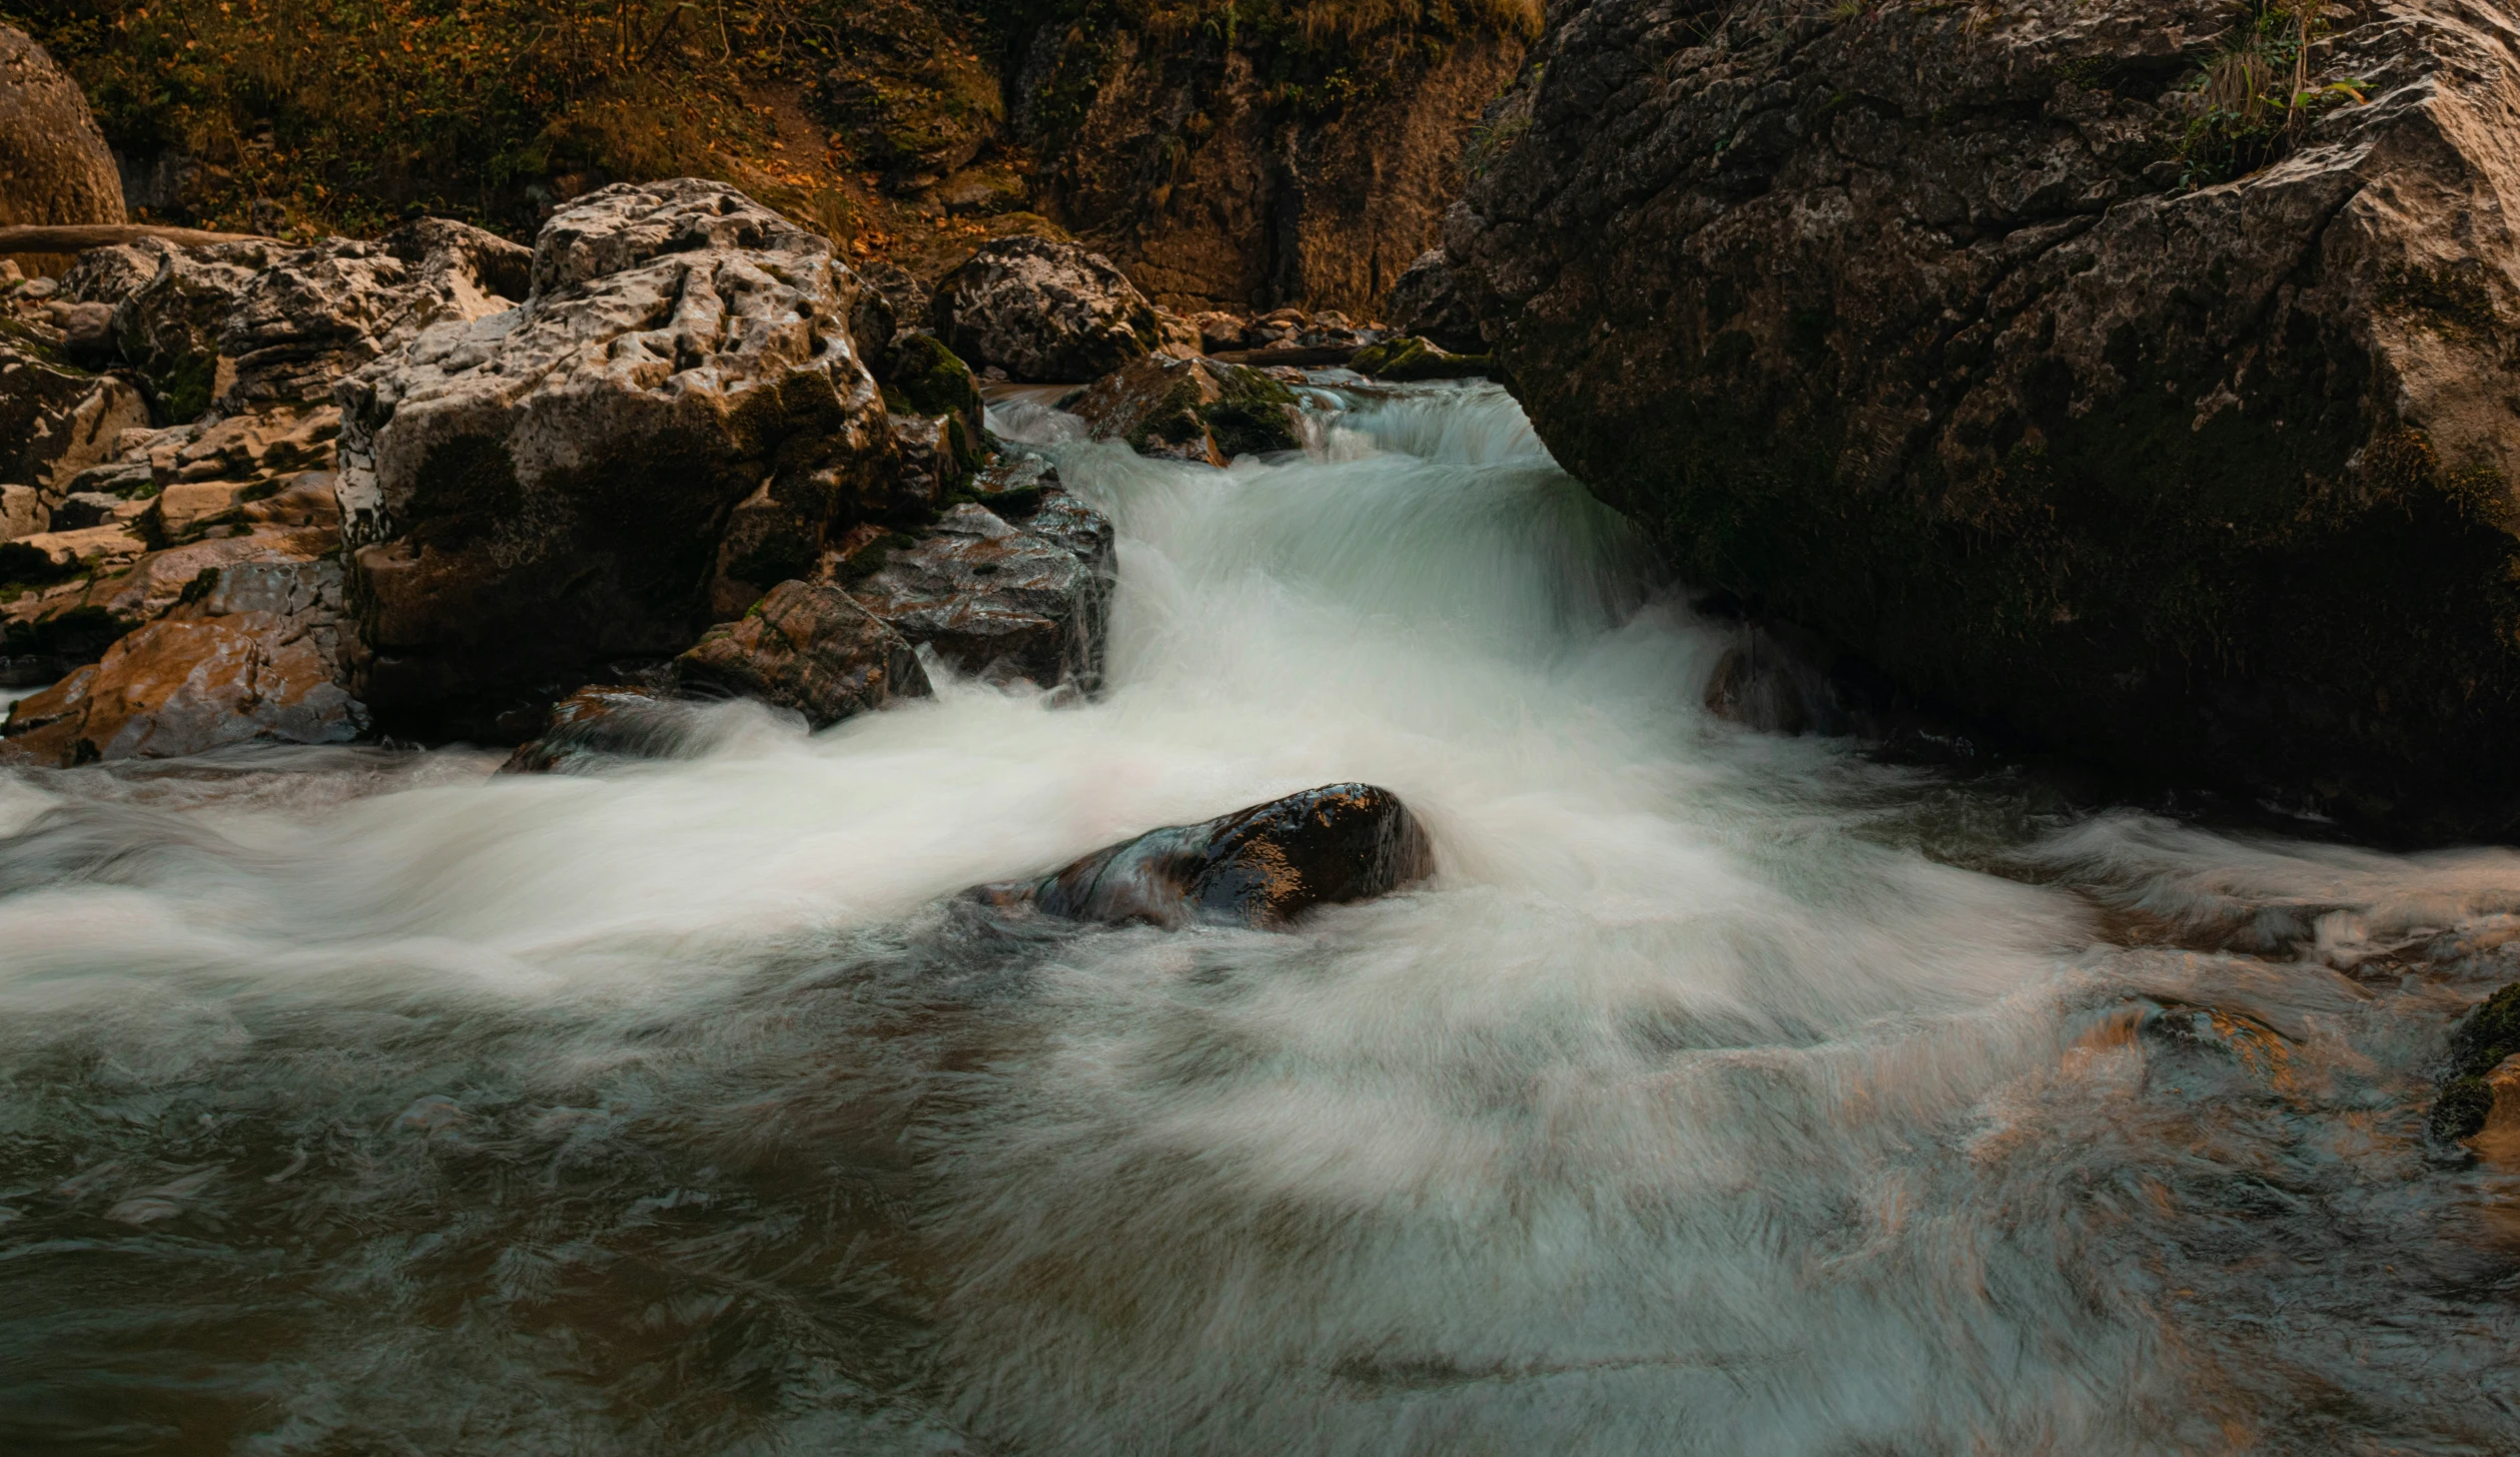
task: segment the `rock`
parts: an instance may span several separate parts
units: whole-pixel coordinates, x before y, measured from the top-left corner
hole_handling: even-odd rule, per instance
[[[2450,1064],[2427,1125],[2435,1138],[2447,1141],[2471,1137],[2479,1132],[2511,1095],[2488,1081],[2514,1057],[2520,1055],[2520,983],[2503,988],[2471,1011],[2453,1031],[2449,1041]]]
[[[1771,5],[1601,0],[1560,7],[1515,91],[1489,115],[1490,146],[1444,241],[1538,432],[1558,461],[1642,525],[1678,575],[1814,629],[1918,694],[2119,771],[2304,804],[2396,838],[2506,837],[2520,827],[2520,438],[2506,401],[2520,394],[2520,245],[2502,201],[2520,187],[2520,164],[2498,140],[2520,125],[2519,51],[2499,21],[2433,0],[2383,0],[2342,15],[2308,57],[2313,88],[2359,83],[2368,104],[2321,89],[2296,126],[2244,131],[2193,90],[2230,13],[2207,0],[2042,0],[1983,18],[1913,6],[1791,17]]]
[[[895,437],[903,446],[904,477],[916,474],[933,481],[933,489],[906,491],[928,508],[952,491],[961,490],[990,457],[984,403],[971,368],[931,334],[913,333],[900,336],[887,352],[880,375],[886,407],[902,430]]]
[[[148,423],[148,408],[138,389],[118,377],[92,374],[42,351],[0,336],[0,481],[34,488],[48,511],[69,489],[72,478],[107,457],[112,442],[123,430]]]
[[[12,543],[41,553],[58,566],[97,569],[108,564],[131,561],[147,550],[147,545],[128,524],[115,523],[70,530],[50,530],[21,537]]]
[[[714,628],[673,662],[676,681],[686,687],[707,686],[799,711],[816,730],[900,698],[929,696],[933,689],[909,641],[837,588],[791,580],[776,586],[739,620]]]
[[[1455,354],[1476,355],[1485,352],[1475,305],[1460,287],[1444,252],[1439,246],[1422,254],[1391,288],[1385,312],[1402,334],[1418,337],[1433,347]]]
[[[1026,680],[1045,687],[1067,684],[1089,694],[1100,688],[1111,579],[1112,530],[1108,521],[1063,490],[1034,488],[1029,525],[1039,521],[1042,530],[1020,529],[982,505],[964,503],[947,512],[928,536],[888,550],[880,568],[848,584],[849,593],[913,644],[929,646],[956,669],[995,681]]]
[[[349,743],[367,731],[369,715],[341,684],[345,646],[339,562],[231,569],[210,582],[186,615],[170,616],[120,638],[93,664],[15,705],[0,733],[0,764],[65,767],[103,760],[192,755],[247,742]]]
[[[1236,314],[1217,311],[1203,311],[1189,316],[1186,322],[1199,333],[1202,352],[1210,355],[1228,353],[1245,348],[1244,337],[1251,322]]]
[[[28,225],[120,224],[126,220],[124,200],[114,159],[80,89],[28,35],[12,27],[0,26],[0,226]]]
[[[1349,368],[1371,377],[1396,382],[1483,376],[1496,372],[1495,359],[1485,355],[1455,355],[1442,350],[1422,338],[1402,337],[1358,351],[1347,364]]]
[[[1137,361],[1098,381],[1066,407],[1085,420],[1094,439],[1122,439],[1141,453],[1221,465],[1238,456],[1300,448],[1298,399],[1286,385],[1255,368],[1210,361],[1157,357]]]
[[[862,351],[871,357],[879,354],[902,330],[927,327],[933,316],[933,296],[930,290],[907,270],[892,262],[877,260],[857,268],[864,295],[887,306],[892,323],[881,340],[862,330],[852,331]]]
[[[221,337],[228,318],[273,256],[274,245],[243,243],[194,248],[158,247],[156,275],[115,307],[115,331],[119,353],[146,380],[159,415],[171,423],[198,418],[232,382],[233,361],[222,361]]]
[[[114,309],[107,304],[56,302],[51,309],[54,325],[63,331],[62,355],[68,363],[91,370],[103,368],[112,362],[117,352],[113,326]]]
[[[172,246],[152,240],[148,242],[101,247],[82,252],[60,280],[63,297],[78,303],[101,304],[111,311],[155,280],[163,253]]]
[[[147,503],[129,501],[110,493],[75,491],[65,496],[53,512],[50,528],[61,531],[74,531],[105,524],[123,524],[136,519],[147,507]]]
[[[694,705],[669,698],[654,688],[625,685],[599,685],[583,688],[554,705],[539,736],[517,747],[501,767],[501,773],[573,773],[590,771],[618,761],[681,758],[694,742]]]
[[[0,543],[49,530],[50,513],[44,504],[41,496],[33,487],[16,484],[0,484]]]
[[[933,305],[937,334],[952,351],[975,366],[1002,366],[1013,379],[1036,382],[1085,382],[1151,353],[1161,341],[1154,308],[1109,261],[1078,246],[1027,234],[995,239],[939,282]]]
[[[891,433],[875,382],[846,332],[859,286],[827,244],[721,184],[688,179],[592,192],[547,222],[535,246],[532,295],[516,311],[434,326],[339,386],[344,412],[340,492],[371,651],[361,691],[385,721],[416,732],[488,734],[496,717],[552,680],[584,682],[608,661],[667,657],[689,646],[710,622],[813,563],[830,522],[884,506],[894,481]],[[740,513],[742,550],[722,550]]]
[[[1047,916],[1112,925],[1149,924],[1171,930],[1205,923],[1275,932],[1287,929],[1310,909],[1386,896],[1433,874],[1431,840],[1397,797],[1377,787],[1347,783],[1325,786],[1242,810],[1202,824],[1161,829],[1097,852],[1039,880],[978,887],[967,896],[1000,908],[1029,907]]]
[[[1511,80],[1529,37],[1524,6],[1316,6],[1293,39],[1290,24],[1252,22],[1193,44],[1151,18],[1134,22],[1107,9],[1094,22],[1045,26],[1011,87],[1016,135],[1043,164],[1037,183],[1047,212],[1080,236],[1089,236],[1157,302],[1187,312],[1299,304],[1369,314],[1414,260],[1438,240],[1441,214],[1460,189],[1464,149],[1483,106]],[[1289,91],[1317,97],[1337,90],[1337,105],[1289,104]]]
[[[228,414],[281,404],[329,402],[336,381],[440,321],[469,321],[512,308],[529,283],[532,251],[466,225],[439,219],[415,221],[376,243],[336,239],[276,258],[242,290],[218,330],[218,352],[233,363],[233,375],[216,402]]]

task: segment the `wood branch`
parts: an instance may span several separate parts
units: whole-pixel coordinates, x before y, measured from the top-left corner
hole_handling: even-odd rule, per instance
[[[284,243],[256,235],[234,234],[164,226],[127,224],[123,225],[69,225],[0,227],[0,254],[73,254],[94,248],[156,238],[182,247],[241,242]]]

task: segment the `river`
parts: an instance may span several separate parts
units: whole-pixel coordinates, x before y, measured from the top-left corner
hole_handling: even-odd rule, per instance
[[[1841,740],[1750,733],[1700,706],[1733,630],[1655,589],[1622,525],[1554,467],[1501,389],[1474,383],[1339,395],[1304,458],[1210,471],[1073,440],[1038,403],[1003,409],[1122,530],[1109,691],[1086,705],[974,683],[819,734],[745,703],[711,708],[695,756],[580,777],[497,776],[480,750],[300,749],[0,778],[0,1450],[73,1453],[1974,1454],[2520,1451],[2520,1171],[2429,1150],[2420,1131],[2446,1030],[2467,1002],[2520,974],[2520,856],[2494,849],[2407,856],[2071,804],[2034,774],[1898,767]],[[1418,891],[1318,915],[1291,934],[1132,929],[1010,936],[954,909],[952,892],[1299,788],[1353,778],[1396,790],[1431,829],[1440,871]]]

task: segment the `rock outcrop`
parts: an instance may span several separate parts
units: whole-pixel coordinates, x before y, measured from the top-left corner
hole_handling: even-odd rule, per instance
[[[710,688],[796,710],[816,730],[903,698],[929,696],[933,689],[909,641],[839,589],[800,581],[778,584],[739,620],[712,629],[672,663],[676,683],[683,688]]]
[[[1915,690],[2093,759],[2303,804],[2404,836],[2507,834],[2519,827],[2520,553],[2520,248],[2504,201],[2520,189],[2520,54],[2509,26],[2446,0],[2376,0],[2312,43],[2309,94],[2216,109],[2204,77],[2268,76],[2255,15],[2205,0],[2039,0],[2018,9],[1812,9],[1769,0],[1600,0],[1557,8],[1514,93],[1489,112],[1487,149],[1444,243],[1534,423],[1558,460],[1645,526],[1684,578],[1818,631]]]
[[[1163,32],[1109,3],[1088,5],[1076,20],[1044,28],[1013,85],[1015,131],[1047,164],[1039,180],[1045,211],[1118,262],[1161,304],[1187,312],[1298,305],[1368,314],[1437,236],[1442,212],[1459,191],[1464,153],[1481,109],[1513,76],[1539,8],[1502,5],[1428,7],[1312,6],[1303,17],[1253,15],[1249,24]]]
[[[120,224],[125,221],[125,205],[116,164],[81,91],[44,50],[22,31],[0,24],[0,225]]]
[[[974,888],[967,897],[1001,909],[1029,908],[1049,917],[1114,925],[1146,924],[1174,930],[1204,923],[1279,932],[1316,907],[1379,898],[1423,879],[1435,870],[1431,842],[1413,815],[1389,791],[1355,782],[1325,786],[1252,807],[1201,824],[1164,828],[1091,854],[1042,878]]]
[[[1135,362],[1096,382],[1065,407],[1085,420],[1094,438],[1123,440],[1140,453],[1222,466],[1238,456],[1300,448],[1297,398],[1287,385],[1252,367],[1209,361],[1154,357]]]
[[[1018,381],[1088,382],[1154,351],[1162,341],[1155,311],[1124,274],[1104,258],[1075,245],[1027,234],[994,240],[938,283],[932,307],[937,336],[956,354],[977,367],[996,366]]]
[[[208,571],[196,600],[112,643],[98,662],[17,703],[0,731],[0,763],[66,768],[99,760],[193,755],[249,742],[330,743],[354,741],[371,727],[366,711],[341,684],[349,644],[338,561],[303,563],[251,563]]]
[[[1439,349],[1456,354],[1485,354],[1475,299],[1462,288],[1443,250],[1439,246],[1421,255],[1391,288],[1384,313],[1401,334],[1421,338]]]
[[[859,286],[828,244],[720,184],[687,180],[598,190],[552,218],[535,243],[529,299],[512,312],[436,325],[340,386],[344,415],[342,497],[370,651],[362,693],[384,719],[430,732],[490,733],[496,716],[615,660],[668,657],[772,586],[810,570],[831,522],[894,507],[893,438],[875,382],[848,332]]]

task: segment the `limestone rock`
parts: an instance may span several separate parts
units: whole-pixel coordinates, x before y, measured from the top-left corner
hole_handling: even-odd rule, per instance
[[[586,678],[608,660],[665,657],[687,648],[711,620],[815,559],[830,521],[882,504],[893,483],[891,435],[876,385],[847,332],[859,285],[821,240],[720,184],[688,180],[601,189],[550,219],[535,245],[532,295],[518,309],[466,322],[439,323],[344,383],[341,494],[372,651],[362,694],[386,718],[424,732],[472,731],[541,682]],[[720,552],[738,506],[745,505],[750,545],[740,556]]]
[[[216,401],[229,414],[282,403],[329,402],[336,381],[438,322],[471,320],[511,308],[529,283],[532,254],[525,248],[463,224],[429,218],[408,225],[376,243],[336,239],[276,258],[243,289],[219,326],[217,352],[233,362],[232,377]]]
[[[69,767],[101,760],[192,755],[247,742],[336,743],[353,741],[368,730],[368,714],[341,683],[346,638],[338,561],[234,567],[218,575],[186,613],[156,621],[116,641],[98,661],[17,704],[0,732],[0,764]]]
[[[1016,381],[1089,382],[1153,351],[1160,341],[1154,308],[1111,262],[1078,246],[1027,234],[995,239],[939,282],[933,305],[937,334],[955,354],[976,366],[1000,366]]]
[[[1242,810],[1201,824],[1164,828],[1091,854],[1037,881],[979,887],[968,896],[1000,908],[1029,907],[1051,917],[1115,925],[1150,924],[1170,930],[1205,924],[1284,931],[1310,909],[1386,896],[1434,873],[1431,840],[1398,798],[1380,787],[1347,783],[1325,786]]]
[[[2486,12],[2437,0],[2381,0],[2340,13],[2307,57],[2315,94],[2296,123],[2255,130],[2201,107],[2201,67],[2228,40],[2229,10],[2208,0],[2038,0],[1997,13],[1896,6],[1823,14],[1766,1],[1601,0],[1558,7],[1516,90],[1490,113],[1491,146],[1444,239],[1539,434],[1566,467],[1640,522],[1681,576],[1817,630],[1915,692],[2120,770],[2300,802],[2401,837],[2509,835],[2520,819],[2520,441],[2507,400],[2520,396],[2520,241],[2503,200],[2520,188],[2520,37]]]
[[[1140,453],[1221,465],[1238,456],[1299,448],[1297,396],[1283,383],[1252,367],[1210,361],[1155,357],[1134,362],[1091,385],[1068,408],[1086,421],[1094,439],[1121,438]]]
[[[739,620],[714,628],[673,663],[677,681],[686,687],[704,685],[799,711],[817,729],[902,698],[929,696],[932,687],[909,641],[838,589],[800,581],[780,583]]]
[[[125,297],[115,308],[115,334],[120,355],[147,380],[160,417],[173,424],[199,417],[231,383],[234,362],[222,362],[221,336],[229,316],[275,255],[275,245],[241,243],[195,248],[154,247],[157,269],[150,281]]]
[[[115,162],[79,88],[27,34],[12,27],[0,26],[0,225],[120,224],[125,221],[125,205]]]
[[[69,491],[73,477],[109,456],[113,441],[125,430],[148,423],[148,407],[138,390],[119,377],[92,374],[43,352],[0,336],[0,482],[28,486],[37,492],[47,513]]]
[[[1052,488],[1033,495],[1032,518],[1064,541],[1018,527],[980,504],[958,504],[924,538],[889,552],[881,569],[849,585],[850,594],[913,644],[928,645],[956,669],[997,681],[1026,680],[1045,687],[1068,684],[1088,693],[1099,689],[1111,582],[1111,528],[1108,521],[1064,491]]]

